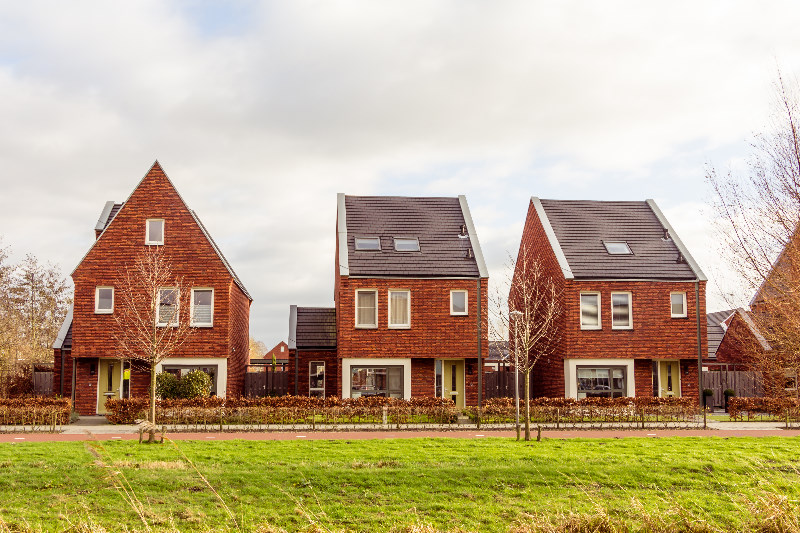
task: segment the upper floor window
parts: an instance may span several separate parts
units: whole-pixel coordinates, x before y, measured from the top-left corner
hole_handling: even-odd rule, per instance
[[[394,246],[396,251],[420,251],[420,247],[419,242],[417,238],[394,238]]]
[[[612,318],[612,329],[632,329],[632,297],[630,292],[611,292]]]
[[[365,328],[377,328],[377,290],[356,290],[356,327]]]
[[[674,318],[678,318],[687,317],[687,311],[686,292],[671,292],[670,295],[671,317]]]
[[[109,314],[113,312],[114,302],[114,287],[97,287],[95,295],[95,314]]]
[[[380,240],[378,237],[370,238],[364,238],[357,237],[355,240],[355,250],[360,251],[380,251],[381,247],[380,244]]]
[[[580,319],[581,329],[601,329],[600,306],[600,294],[595,292],[591,293],[580,293]]]
[[[192,289],[191,312],[191,326],[198,327],[209,327],[213,326],[213,317],[214,289]]]
[[[156,322],[157,326],[173,326],[177,325],[178,319],[178,290],[175,288],[160,288],[158,294],[159,300],[158,304]]]
[[[602,241],[607,251],[611,255],[632,255],[632,251],[626,241]]]
[[[450,292],[450,315],[467,315],[467,301],[468,291],[464,290],[454,290]]]
[[[389,290],[389,328],[410,328],[410,291],[406,290]]]
[[[146,235],[145,244],[150,245],[164,245],[164,219],[147,219],[146,224]]]

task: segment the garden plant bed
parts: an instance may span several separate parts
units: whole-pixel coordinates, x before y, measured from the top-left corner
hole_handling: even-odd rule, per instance
[[[505,439],[427,439],[312,441],[188,441],[142,446],[133,441],[0,444],[0,517],[12,528],[60,531],[72,524],[90,523],[116,531],[123,527],[165,529],[173,525],[182,532],[225,528],[257,531],[260,526],[289,530],[308,529],[386,531],[428,525],[437,530],[502,531],[563,519],[571,514],[588,521],[601,517],[635,528],[650,520],[665,520],[679,531],[684,520],[706,521],[718,531],[748,529],[780,505],[784,515],[797,517],[800,480],[797,439],[791,438],[688,438],[546,440],[526,443]]]

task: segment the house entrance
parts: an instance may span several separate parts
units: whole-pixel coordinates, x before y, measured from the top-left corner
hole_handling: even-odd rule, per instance
[[[657,374],[658,378],[659,397],[681,397],[680,371],[680,366],[678,361],[659,361]]]
[[[121,360],[109,359],[99,359],[98,364],[98,397],[97,414],[106,414],[105,402],[108,398],[121,398],[123,370],[123,363]]]
[[[437,374],[436,378],[437,382],[437,393],[440,392],[442,397],[452,399],[457,408],[465,408],[465,385],[464,360],[438,360],[436,366]],[[441,389],[438,387],[441,382]]]

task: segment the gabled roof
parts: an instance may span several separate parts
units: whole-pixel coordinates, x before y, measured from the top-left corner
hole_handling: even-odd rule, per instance
[[[127,203],[146,178],[155,170],[160,170],[166,180],[175,192],[183,205],[193,218],[215,252],[226,268],[236,284],[250,301],[252,301],[252,297],[219,248],[197,215],[193,210],[189,209],[182,197],[157,160],[156,160],[131,193],[126,201],[121,204],[117,204],[112,201],[106,202],[95,229],[101,232],[95,241],[81,260],[80,265],[89,253],[97,244],[102,238],[106,230],[111,226],[119,212],[124,209]],[[77,269],[77,265],[73,272]]]
[[[724,310],[707,314],[707,327],[708,349],[708,357],[715,358],[717,350],[723,339],[727,328],[725,321],[735,313],[735,310]]]
[[[594,201],[546,200],[533,197],[530,201],[538,214],[552,247],[566,278],[583,279],[706,280],[706,277],[653,200],[641,201]],[[610,254],[604,243],[626,242],[632,253],[619,255]]]
[[[386,277],[489,277],[465,197],[348,196],[340,194],[338,198],[339,275]],[[380,238],[380,251],[356,251],[355,238]],[[394,238],[418,239],[419,251],[404,252],[395,250]]]
[[[73,310],[73,304],[71,304],[52,347],[54,349],[71,350],[72,346],[72,332]]]
[[[290,325],[288,345],[290,349],[335,349],[337,344],[336,339],[336,323],[335,308],[303,307],[292,305],[290,309]]]

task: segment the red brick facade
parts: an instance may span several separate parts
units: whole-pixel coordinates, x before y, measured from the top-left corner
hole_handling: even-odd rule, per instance
[[[700,325],[700,349],[702,354],[707,354],[707,327],[705,305],[705,282],[652,280],[640,281],[567,279],[564,275],[536,210],[531,202],[521,242],[520,258],[524,252],[536,258],[562,292],[561,305],[563,312],[559,329],[559,343],[555,355],[538,360],[533,373],[534,396],[565,396],[565,359],[617,359],[634,360],[634,375],[626,379],[634,379],[636,396],[652,396],[654,388],[652,360],[681,360],[681,395],[697,397],[698,321]],[[611,292],[631,292],[632,329],[612,329]],[[600,294],[600,317],[601,329],[580,329],[580,296],[581,292],[594,292]],[[686,293],[686,318],[671,318],[670,296],[674,292]],[[699,289],[699,301],[695,294]]]
[[[243,388],[244,374],[248,356],[250,299],[235,281],[227,267],[157,162],[149,171],[71,275],[74,282],[73,340],[72,357],[77,359],[76,409],[82,414],[95,414],[97,398],[97,375],[91,375],[91,364],[97,365],[98,358],[120,358],[113,335],[114,327],[113,314],[95,314],[95,287],[119,285],[120,265],[132,264],[136,257],[149,247],[145,243],[146,219],[164,219],[164,243],[160,248],[169,261],[174,275],[182,280],[185,288],[213,288],[213,327],[195,328],[189,340],[173,357],[196,358],[227,358],[227,395],[241,395]],[[149,374],[134,370],[131,380],[132,394],[138,395],[149,386]],[[179,309],[180,320],[189,320],[189,309]]]

